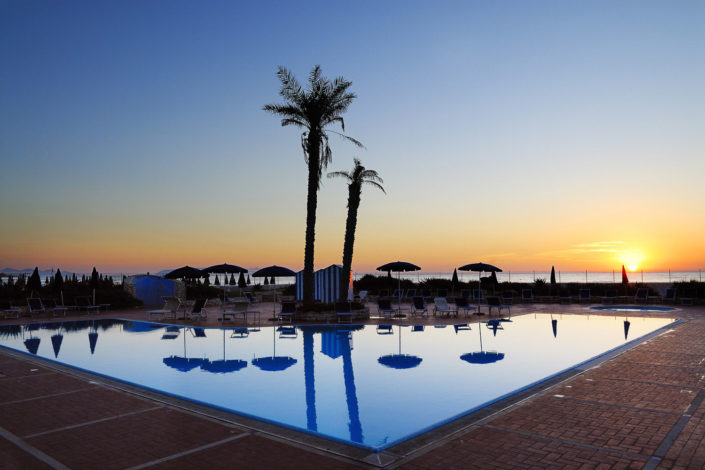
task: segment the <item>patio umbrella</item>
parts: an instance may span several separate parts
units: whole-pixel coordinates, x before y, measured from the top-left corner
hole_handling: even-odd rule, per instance
[[[246,367],[247,367],[247,361],[237,359],[231,360],[221,360],[211,361],[207,359],[202,361],[201,368],[203,370],[214,373],[228,373],[238,371]]]
[[[239,266],[223,263],[224,264],[210,266],[201,270],[202,274],[206,275],[206,276],[212,273],[218,274],[219,273],[223,273],[227,275],[229,273],[247,273],[248,270]],[[226,283],[223,284],[224,294],[223,300],[224,302],[227,294]]]
[[[377,271],[385,271],[391,274],[391,272],[398,272],[396,273],[415,271],[422,269],[421,268],[411,263],[398,261],[388,263],[377,268]],[[398,274],[398,303],[400,307],[401,305],[400,274]]]
[[[260,269],[251,275],[254,277],[265,277],[265,279],[269,277],[295,277],[296,273],[288,268],[275,265],[273,265]],[[276,297],[273,306],[273,316],[276,316]]]
[[[480,337],[480,342],[481,350],[476,352],[467,353],[460,356],[460,359],[470,363],[477,364],[486,364],[496,362],[503,359],[505,355],[501,353],[490,351],[483,351],[482,339],[481,334],[482,328],[478,328]]]
[[[479,262],[481,263],[475,263],[467,264],[458,268],[459,270],[464,271],[469,271],[478,272],[478,300],[482,297],[481,296],[481,272],[503,272],[499,267]],[[480,302],[478,301],[478,316],[480,313]]]
[[[629,282],[625,268],[624,264],[623,266],[622,264],[622,284],[628,284]]]
[[[276,356],[276,329],[272,326],[273,336],[273,355],[270,357],[262,357],[253,359],[252,364],[264,371],[281,371],[286,369],[295,364],[297,360],[288,356]]]
[[[397,369],[407,369],[417,367],[422,362],[422,358],[413,355],[401,354],[401,326],[399,326],[399,350],[398,354],[385,355],[377,359],[379,363],[387,367]]]
[[[191,267],[187,265],[176,269],[164,275],[164,278],[169,279],[197,279],[205,276],[203,271],[197,268]]]

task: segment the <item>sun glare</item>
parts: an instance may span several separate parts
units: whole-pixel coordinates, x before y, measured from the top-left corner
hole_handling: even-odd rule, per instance
[[[640,265],[644,259],[644,257],[641,253],[637,252],[628,252],[622,254],[619,259],[619,260],[629,271],[634,272],[638,270]]]

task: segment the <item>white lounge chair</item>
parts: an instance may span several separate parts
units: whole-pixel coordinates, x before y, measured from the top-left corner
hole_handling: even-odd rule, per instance
[[[165,296],[161,298],[164,302],[164,306],[160,309],[147,311],[148,319],[151,319],[152,315],[160,315],[163,317],[169,315],[173,315],[175,320],[177,312],[181,307],[181,302],[179,298],[172,296]]]
[[[435,297],[434,302],[434,316],[440,312],[441,314],[448,315],[452,314],[456,316],[458,313],[456,309],[451,308],[447,301],[446,297]]]

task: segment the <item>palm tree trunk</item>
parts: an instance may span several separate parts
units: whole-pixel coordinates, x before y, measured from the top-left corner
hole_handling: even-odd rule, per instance
[[[320,176],[319,168],[320,164],[320,157],[319,153],[320,147],[319,139],[317,135],[308,134],[308,184],[305,247],[304,263],[303,286],[303,299],[304,307],[313,305],[314,301],[314,254],[317,199],[317,194]]]
[[[341,278],[341,301],[347,300],[350,279],[353,255],[358,208],[359,208],[361,187],[352,183],[349,187],[348,209],[343,254],[343,270]]]

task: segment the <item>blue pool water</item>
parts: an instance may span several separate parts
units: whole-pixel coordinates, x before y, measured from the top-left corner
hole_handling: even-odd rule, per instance
[[[662,318],[633,318],[538,314],[515,317],[509,322],[472,324],[468,327],[362,326],[338,327],[321,325],[279,329],[272,327],[252,328],[204,329],[108,319],[7,326],[0,326],[0,345],[152,389],[378,451],[462,415],[673,322]]]
[[[618,306],[600,306],[590,307],[591,310],[602,311],[627,312],[668,312],[677,310],[676,308],[670,307],[646,306]]]

